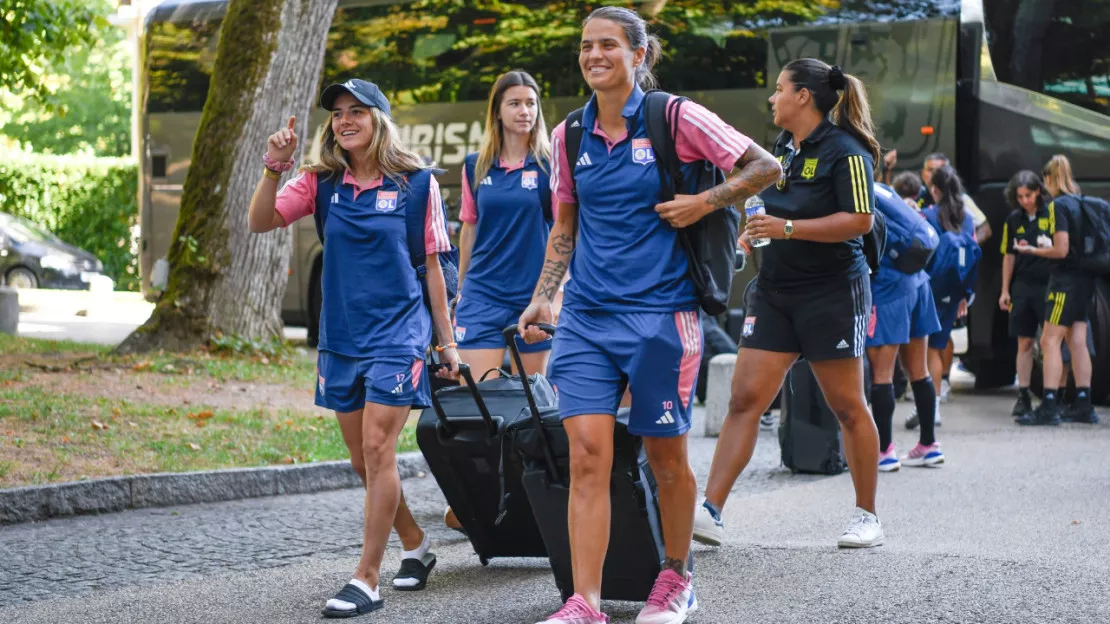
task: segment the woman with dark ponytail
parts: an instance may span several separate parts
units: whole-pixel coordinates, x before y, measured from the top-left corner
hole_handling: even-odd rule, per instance
[[[729,413],[723,424],[707,484],[705,501],[696,508],[694,538],[706,544],[719,545],[724,534],[720,512],[736,480],[753,455],[761,415],[770,405],[795,361],[801,356],[809,362],[831,410],[837,415],[844,433],[844,446],[856,493],[854,516],[837,543],[840,547],[872,547],[883,543],[883,530],[875,511],[879,438],[864,396],[864,353],[871,303],[870,278],[861,238],[872,229],[874,163],[879,159],[879,145],[874,136],[866,92],[860,80],[817,59],[799,59],[788,64],[780,74],[771,101],[775,124],[783,129],[773,148],[785,172],[776,186],[761,194],[767,214],[748,218],[741,246],[757,239],[772,239],[763,252],[756,283],[748,299],[745,324],[733,380]]]
[[[593,96],[572,123],[564,121],[554,129],[552,144],[552,189],[559,203],[539,283],[518,323],[527,342],[539,342],[547,337],[535,324],[552,322],[551,303],[569,268],[573,278],[567,283],[548,373],[559,392],[559,412],[569,440],[570,494],[568,521],[575,594],[542,624],[604,624],[609,618],[600,612],[602,577],[611,523],[610,488],[616,411],[626,384],[632,395],[627,431],[640,437],[657,484],[665,560],[637,624],[681,624],[697,606],[687,565],[697,487],[688,457],[686,435],[690,427],[701,348],[697,297],[676,231],[725,206],[738,204],[776,181],[781,171],[773,156],[692,100],[681,102],[674,122],[675,150],[686,173],[703,160],[731,173],[724,183],[697,195],[680,194],[666,202],[645,120],[645,91],[656,85],[650,70],[661,52],[658,40],[648,32],[643,18],[625,7],[603,7],[592,12],[583,25],[578,63]],[[567,153],[571,128],[581,136],[577,153]]]
[[[976,279],[978,260],[981,254],[977,241],[974,219],[970,212],[965,210],[963,186],[956,172],[949,164],[934,170],[928,187],[935,203],[920,212],[937,232],[941,241],[927,268],[941,329],[929,337],[929,371],[933,381],[936,394],[934,414],[935,425],[940,426],[942,422],[940,408],[943,376],[945,375],[944,354],[949,344],[951,333],[957,320],[966,316]],[[919,415],[916,409],[906,421],[907,428],[914,428],[917,424]]]

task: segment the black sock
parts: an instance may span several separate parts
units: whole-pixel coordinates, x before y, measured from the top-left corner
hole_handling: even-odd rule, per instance
[[[1056,405],[1057,401],[1057,389],[1055,388],[1050,389],[1045,387],[1043,396],[1042,405],[1051,407]]]
[[[1090,404],[1090,387],[1076,387],[1076,397],[1075,404],[1079,405],[1083,405]]]
[[[1031,403],[1031,395],[1029,387],[1019,387],[1019,398],[1023,401],[1027,403]]]
[[[949,381],[949,374],[945,374],[943,375],[942,376],[942,381]]]
[[[889,383],[885,384],[873,384],[871,391],[871,404],[872,414],[878,431],[880,443],[880,452],[885,452],[892,442],[892,422],[895,409],[895,401],[893,385]]]
[[[935,443],[935,426],[936,392],[931,378],[927,376],[920,380],[912,382],[911,386],[913,390],[914,401],[917,408],[920,430],[919,442],[923,445],[927,446]]]

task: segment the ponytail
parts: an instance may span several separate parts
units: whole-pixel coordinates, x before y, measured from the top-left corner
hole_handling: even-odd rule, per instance
[[[635,70],[635,80],[640,87],[645,90],[653,89],[658,87],[658,81],[653,72],[653,68],[662,55],[662,48],[659,38],[655,35],[648,32],[646,21],[635,12],[627,8],[615,6],[605,6],[592,11],[584,21],[583,26],[591,20],[596,18],[611,21],[621,26],[630,46],[634,50],[644,48],[645,52],[644,60]]]
[[[961,231],[965,215],[963,200],[964,190],[958,175],[951,166],[945,165],[933,172],[931,184],[941,191],[942,196],[937,205],[937,217],[944,231],[956,233]]]
[[[783,68],[790,73],[792,82],[796,89],[805,89],[809,91],[818,110],[824,116],[829,116],[832,122],[861,142],[873,157],[876,170],[881,162],[880,145],[874,134],[870,108],[865,86],[857,77],[843,72],[839,66],[831,66],[821,60],[810,58],[793,60]]]

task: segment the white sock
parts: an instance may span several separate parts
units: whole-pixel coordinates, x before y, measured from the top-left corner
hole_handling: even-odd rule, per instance
[[[423,557],[427,554],[430,548],[430,543],[429,536],[425,531],[421,544],[414,550],[403,550],[402,555],[402,559],[415,559],[423,561]]]
[[[357,608],[356,604],[333,598],[327,601],[326,608],[341,611],[353,610]],[[356,586],[374,601],[378,601],[380,598],[379,593],[377,588],[372,589],[365,583],[357,579],[353,579],[348,583]]]

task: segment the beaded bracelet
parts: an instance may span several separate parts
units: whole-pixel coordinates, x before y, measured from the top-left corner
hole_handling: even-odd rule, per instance
[[[444,345],[436,346],[435,349],[438,352],[442,352],[447,349],[452,348],[456,348],[458,345],[454,342],[448,343]]]
[[[270,157],[267,151],[263,156],[263,160],[266,168],[281,173],[287,171],[293,168],[294,164],[294,160],[292,159],[282,162],[277,161]]]

